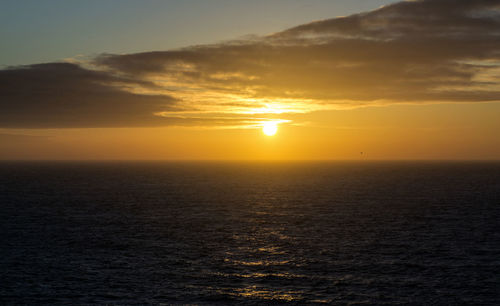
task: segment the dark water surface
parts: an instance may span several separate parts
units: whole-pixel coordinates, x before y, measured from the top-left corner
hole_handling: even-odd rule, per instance
[[[93,163],[2,162],[0,166],[0,304],[113,304],[282,304],[391,304],[500,305],[500,163],[405,162],[355,163]]]

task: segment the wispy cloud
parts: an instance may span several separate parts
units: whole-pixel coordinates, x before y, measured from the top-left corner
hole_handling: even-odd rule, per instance
[[[321,110],[396,103],[463,102],[499,101],[500,94],[500,0],[425,0],[400,2],[370,12],[315,22],[263,37],[252,37],[218,44],[197,46],[176,50],[120,55],[101,55],[85,64],[69,63],[57,63],[16,67],[0,71],[0,127],[40,128],[45,127],[158,126],[164,125],[213,126],[249,126],[258,120],[285,119],[287,113],[302,113]]]
[[[44,140],[49,138],[49,136],[30,135],[20,134],[0,133],[0,142],[5,143],[13,144],[14,143],[31,143],[35,140]]]

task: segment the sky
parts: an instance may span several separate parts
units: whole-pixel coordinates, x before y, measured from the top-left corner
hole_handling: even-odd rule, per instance
[[[491,159],[500,159],[500,52],[500,0],[345,1],[321,0],[237,1],[233,0],[137,1],[3,1],[0,20],[0,159],[108,159],[226,160]],[[274,136],[265,135],[261,129],[267,126],[278,127]]]
[[[345,15],[376,8],[396,0],[351,0],[347,1],[315,0],[170,0],[88,0],[84,1],[50,0],[0,0],[0,40],[7,43],[2,44],[0,55],[0,67],[56,61],[68,58],[97,55],[103,53],[128,53],[178,48],[201,44],[206,44],[229,40],[248,35],[265,35],[307,22]]]

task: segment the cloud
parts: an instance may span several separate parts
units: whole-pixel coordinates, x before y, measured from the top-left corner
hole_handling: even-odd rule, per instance
[[[45,140],[49,138],[48,136],[28,135],[22,134],[18,134],[0,133],[0,143],[3,144],[10,144],[27,143],[31,143],[34,141],[40,141]]]
[[[0,70],[0,127],[68,127],[186,125],[212,125],[216,122],[239,122],[247,125],[247,120],[239,120],[240,116],[257,116],[267,118],[268,114],[302,113],[326,109],[408,102],[414,103],[445,102],[479,102],[500,100],[500,0],[425,0],[399,2],[370,12],[305,24],[264,37],[253,37],[211,45],[197,46],[176,50],[119,55],[101,55],[93,60],[91,68],[66,63],[36,65]]]
[[[141,95],[132,93],[122,89],[127,86],[148,86],[144,81],[121,78],[102,72],[85,69],[75,64],[65,63],[51,63],[17,67],[0,71],[0,125],[4,128],[40,128],[79,127],[138,126],[161,125],[161,118],[155,118],[152,114],[156,111],[175,108],[176,99],[163,95]]]

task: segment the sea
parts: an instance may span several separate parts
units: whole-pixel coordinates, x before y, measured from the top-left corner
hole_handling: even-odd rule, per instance
[[[21,162],[0,162],[0,305],[341,305],[500,305],[500,162],[397,161],[368,162]]]

